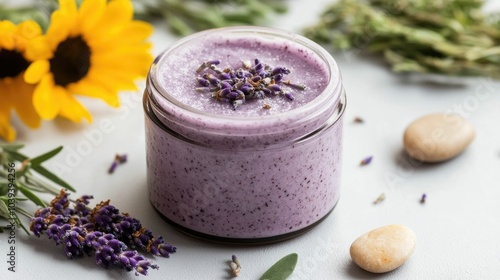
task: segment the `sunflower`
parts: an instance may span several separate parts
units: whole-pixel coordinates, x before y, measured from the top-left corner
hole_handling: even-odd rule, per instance
[[[40,118],[36,113],[32,104],[32,100],[34,85],[29,85],[24,82],[23,75],[30,63],[25,54],[26,46],[28,42],[42,33],[40,26],[35,21],[25,21],[18,25],[6,20],[0,22],[0,136],[9,141],[14,141],[16,134],[14,128],[10,125],[11,111],[14,110],[23,122],[28,126],[32,128],[37,128],[40,124]]]
[[[36,112],[44,119],[50,120],[58,116],[62,116],[74,122],[80,122],[83,118],[90,122],[92,116],[74,96],[79,95],[101,99],[111,106],[118,107],[119,103],[117,92],[121,90],[137,90],[134,80],[146,76],[150,65],[153,59],[150,52],[151,46],[146,40],[152,33],[152,26],[144,22],[133,20],[133,8],[130,0],[84,0],[78,9],[74,0],[59,0],[59,9],[52,14],[50,25],[45,35],[32,40],[27,48],[27,56],[34,61],[28,68],[24,76],[26,83],[37,84],[33,97],[33,102]]]

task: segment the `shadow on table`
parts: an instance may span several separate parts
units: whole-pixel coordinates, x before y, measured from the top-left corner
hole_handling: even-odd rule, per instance
[[[378,274],[372,273],[364,270],[358,266],[352,261],[350,261],[346,266],[346,270],[348,275],[351,277],[358,279],[385,279],[393,274],[394,274],[397,269],[390,272]]]

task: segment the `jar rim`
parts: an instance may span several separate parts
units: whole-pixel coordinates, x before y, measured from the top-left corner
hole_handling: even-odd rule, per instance
[[[206,120],[210,121],[212,133],[217,133],[221,130],[228,130],[229,125],[232,135],[237,135],[239,128],[245,129],[248,134],[248,125],[259,122],[260,128],[271,127],[277,128],[279,124],[283,122],[284,116],[288,118],[287,123],[294,122],[298,125],[309,122],[321,114],[330,107],[334,107],[340,100],[342,92],[342,84],[340,71],[336,62],[330,54],[323,48],[313,41],[300,35],[285,30],[274,28],[254,26],[237,26],[235,27],[226,27],[207,30],[203,31],[187,36],[173,44],[157,56],[151,67],[148,80],[150,88],[160,94],[150,96],[152,100],[151,104],[155,111],[168,115],[170,114],[163,111],[166,109],[159,105],[155,98],[159,98],[177,110],[181,110],[182,114],[176,116],[186,120],[190,120],[202,117]],[[269,36],[291,41],[298,45],[302,46],[313,52],[320,60],[323,63],[328,75],[326,86],[319,95],[306,104],[290,110],[269,115],[247,116],[232,115],[230,125],[227,121],[227,116],[205,111],[194,108],[178,100],[167,92],[160,82],[160,71],[163,60],[168,59],[169,53],[173,51],[194,39],[220,32],[237,34],[242,33]],[[208,129],[203,126],[203,130]]]

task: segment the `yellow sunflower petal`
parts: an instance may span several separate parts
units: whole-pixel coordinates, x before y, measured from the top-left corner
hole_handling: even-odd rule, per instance
[[[39,82],[42,78],[44,76],[50,71],[50,65],[49,61],[45,60],[39,60],[34,62],[27,68],[27,69],[24,75],[24,79],[27,83],[31,84],[35,84]]]
[[[0,136],[4,138],[6,140],[10,142],[14,141],[14,140],[16,137],[16,132],[10,124],[8,120],[6,120],[2,117],[0,117]]]
[[[67,92],[61,87],[56,87],[56,90],[61,92],[61,100],[60,98],[61,106],[60,115],[76,123],[81,122],[81,118],[85,118],[88,122],[92,122],[92,118],[89,112],[85,109],[81,103],[74,98],[71,94]]]
[[[80,7],[78,15],[78,21],[80,25],[81,32],[92,32],[91,28],[94,28],[96,24],[101,17],[105,10],[106,4],[106,0],[87,0],[83,1]]]
[[[51,50],[55,50],[60,43],[69,37],[70,32],[73,27],[75,22],[75,18],[71,18],[68,14],[63,14],[60,10],[54,12],[51,17],[51,23],[48,29],[45,37],[50,46]]]
[[[0,48],[11,50],[13,50],[15,46],[15,43],[14,36],[11,35],[14,34],[16,27],[12,22],[6,20],[2,20],[1,22],[0,20]]]
[[[77,12],[77,6],[75,0],[59,0],[59,10],[64,13],[72,16],[76,16]]]
[[[16,138],[16,133],[12,126],[10,124],[10,109],[7,103],[5,102],[0,102],[0,136],[7,140],[8,141],[12,141]]]
[[[23,82],[22,75],[19,75],[16,79],[16,87],[15,98],[11,98],[15,110],[17,114],[23,122],[26,125],[31,128],[36,128],[40,126],[41,120],[40,116],[36,112],[33,106],[33,91],[35,87],[34,85],[29,85]]]
[[[21,50],[19,51],[24,51],[28,42],[32,39],[41,35],[42,34],[42,30],[38,23],[32,20],[29,20],[22,22],[18,25],[16,30],[15,32],[16,36],[15,37],[16,49]]]
[[[92,83],[99,85],[105,89],[110,92],[116,92],[122,90],[137,90],[137,87],[134,81],[136,77],[130,76],[125,77],[116,75],[114,72],[106,72],[107,74],[106,76],[100,75],[98,70],[96,73],[97,74],[89,73],[88,80]]]
[[[116,94],[115,90],[109,90],[95,82],[94,82],[87,79],[75,84],[68,88],[72,92],[77,94],[100,99],[104,100],[107,104],[113,107],[118,107],[120,103],[119,104],[119,99],[117,94]]]
[[[91,43],[95,46],[101,45],[108,46],[111,44],[120,46],[121,45],[127,45],[131,43],[144,42],[153,32],[153,27],[149,24],[145,22],[141,21],[133,21],[123,26],[123,28],[115,30],[111,33],[108,32],[108,36],[89,36],[89,43]]]
[[[108,36],[112,32],[116,32],[120,30],[122,24],[126,24],[132,19],[133,15],[133,8],[132,4],[130,0],[115,0],[108,3],[106,7],[105,11],[101,18],[97,24],[101,28],[93,30],[93,32],[89,34],[89,38],[95,37]]]
[[[39,60],[48,59],[52,57],[53,56],[53,52],[48,41],[47,37],[41,36],[33,39],[28,42],[26,48],[26,53],[25,51],[26,58],[32,61]]]
[[[101,68],[95,73],[106,73],[106,76],[95,74],[89,75],[89,80],[93,81],[102,85],[109,90],[113,89],[114,91],[123,90],[137,90],[134,80],[141,77],[145,77],[147,73],[143,75],[137,72],[137,68],[129,69],[128,72],[126,68],[122,68],[121,71],[117,71],[116,68]]]
[[[54,119],[57,115],[61,109],[61,105],[60,100],[61,100],[60,91],[56,89],[54,84],[52,75],[49,74],[44,76],[41,81],[37,86],[33,94],[33,104],[36,111],[43,119],[50,120]]]

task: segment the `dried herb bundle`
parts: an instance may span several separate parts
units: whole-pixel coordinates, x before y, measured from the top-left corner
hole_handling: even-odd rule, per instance
[[[136,13],[141,19],[150,20],[157,18],[164,19],[172,32],[179,35],[186,35],[201,30],[220,27],[238,25],[255,25],[260,23],[274,13],[283,13],[287,10],[283,0],[149,0],[147,1],[135,1],[138,6]]]
[[[146,21],[151,21],[157,19],[164,19],[172,32],[178,35],[186,35],[201,30],[220,27],[238,25],[254,25],[261,24],[263,20],[267,19],[273,14],[286,12],[286,8],[285,1],[281,0],[131,0],[134,5],[135,16]],[[0,19],[7,19],[16,23],[29,19],[37,21],[45,31],[48,25],[50,13],[58,8],[58,0],[37,0],[34,6],[10,7],[0,4]],[[76,0],[79,5],[84,0]]]
[[[332,44],[334,48],[343,50],[366,49],[372,52],[382,53],[395,72],[414,72],[443,74],[455,76],[489,76],[500,80],[500,14],[484,14],[482,11],[484,0],[373,0],[364,1],[356,0],[341,0],[326,9],[317,24],[305,30],[305,34],[312,39],[322,43]]]

